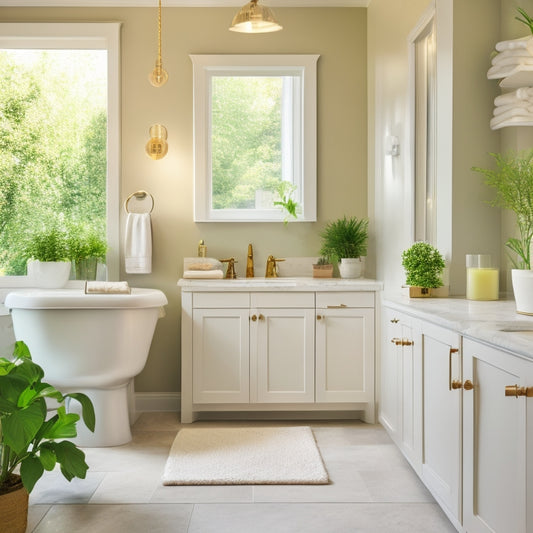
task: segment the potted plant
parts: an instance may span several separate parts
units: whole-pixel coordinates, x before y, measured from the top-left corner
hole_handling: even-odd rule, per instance
[[[495,170],[472,167],[474,171],[480,172],[485,177],[485,184],[496,190],[496,198],[489,203],[515,212],[518,233],[518,238],[510,237],[505,244],[513,254],[509,256],[512,266],[512,282],[517,312],[524,314],[533,315],[533,272],[531,268],[531,244],[533,236],[533,150],[518,152],[510,152],[504,155],[496,153],[491,153],[497,165]]]
[[[408,249],[403,251],[402,256],[402,264],[406,273],[406,283],[409,287],[409,297],[429,297],[439,295],[433,290],[443,286],[442,275],[445,265],[444,259],[438,250],[429,244],[424,242],[416,242]]]
[[[343,218],[327,223],[321,234],[322,242],[322,246],[320,250],[320,254],[326,257],[330,257],[339,263],[339,271],[342,278],[357,278],[361,276],[362,270],[362,257],[366,255],[367,251],[368,229],[368,219],[347,218],[345,215]]]
[[[105,262],[106,255],[108,247],[105,239],[101,236],[99,231],[93,227],[89,227],[79,224],[72,224],[69,228],[67,239],[67,245],[69,257],[73,263],[75,274],[75,279],[80,280],[96,280],[97,265],[99,261]]]
[[[317,263],[313,264],[313,278],[332,278],[333,274],[333,265],[327,257],[320,257],[317,259]]]
[[[28,348],[24,342],[17,341],[14,348],[13,359],[0,358],[0,514],[3,530],[14,533],[26,531],[28,495],[45,470],[51,471],[58,464],[63,475],[69,481],[76,477],[85,478],[88,467],[85,461],[85,454],[70,441],[56,439],[71,438],[76,436],[76,424],[80,417],[76,414],[66,412],[64,404],[66,398],[73,398],[81,403],[83,420],[90,430],[94,431],[95,419],[93,406],[89,398],[81,393],[63,394],[43,381],[44,373],[41,367],[33,362]],[[59,404],[54,415],[47,419],[46,398],[51,398]],[[20,467],[20,474],[15,473]]]
[[[27,267],[28,275],[34,282],[36,286],[46,288],[59,288],[64,286],[69,279],[71,266],[67,246],[66,233],[62,230],[54,226],[54,227],[38,231],[31,235],[26,245],[25,250],[28,260]]]

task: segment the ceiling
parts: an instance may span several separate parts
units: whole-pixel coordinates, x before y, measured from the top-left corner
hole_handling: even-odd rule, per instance
[[[6,6],[13,7],[153,7],[158,5],[158,0],[0,0],[0,7]],[[371,0],[266,0],[265,4],[272,7],[368,7]],[[244,0],[162,0],[162,7],[217,7],[240,6],[247,2]]]

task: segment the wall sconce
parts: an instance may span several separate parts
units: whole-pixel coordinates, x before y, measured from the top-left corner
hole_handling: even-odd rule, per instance
[[[400,155],[400,145],[398,136],[392,136],[388,135],[386,139],[386,144],[385,151],[386,155],[389,155],[395,157]]]
[[[168,79],[168,74],[162,66],[161,39],[161,0],[159,0],[158,15],[158,53],[154,70],[149,74],[149,80],[151,84],[155,87],[160,87],[166,83]]]
[[[272,10],[265,6],[258,6],[258,0],[252,0],[241,8],[235,16],[229,29],[230,31],[248,33],[261,33],[279,31],[283,27],[276,21]]]
[[[145,150],[148,156],[152,159],[156,160],[161,159],[167,154],[168,150],[168,143],[166,142],[167,136],[167,130],[162,124],[156,124],[151,127],[149,131],[150,135],[150,139],[146,145]]]

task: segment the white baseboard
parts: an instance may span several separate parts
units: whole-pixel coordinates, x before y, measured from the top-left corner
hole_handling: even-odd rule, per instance
[[[177,392],[156,392],[152,393],[148,392],[135,392],[135,410],[137,413],[148,412],[161,412],[165,411],[170,412],[179,412],[181,405],[181,394]]]

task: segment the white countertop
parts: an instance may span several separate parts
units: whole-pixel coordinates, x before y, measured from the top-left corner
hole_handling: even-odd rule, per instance
[[[482,301],[473,301],[462,298],[410,298],[404,295],[387,293],[382,295],[382,303],[386,306],[449,329],[456,331],[464,336],[475,340],[479,340],[529,358],[533,358],[533,316],[528,316],[516,313],[515,300]]]
[[[382,289],[382,283],[374,280],[364,278],[352,279],[331,278],[289,277],[267,278],[255,277],[253,278],[221,279],[179,279],[178,284],[182,291],[193,292],[222,292],[273,291],[303,292],[308,291],[318,292],[325,291],[333,292],[348,291],[378,291]]]

